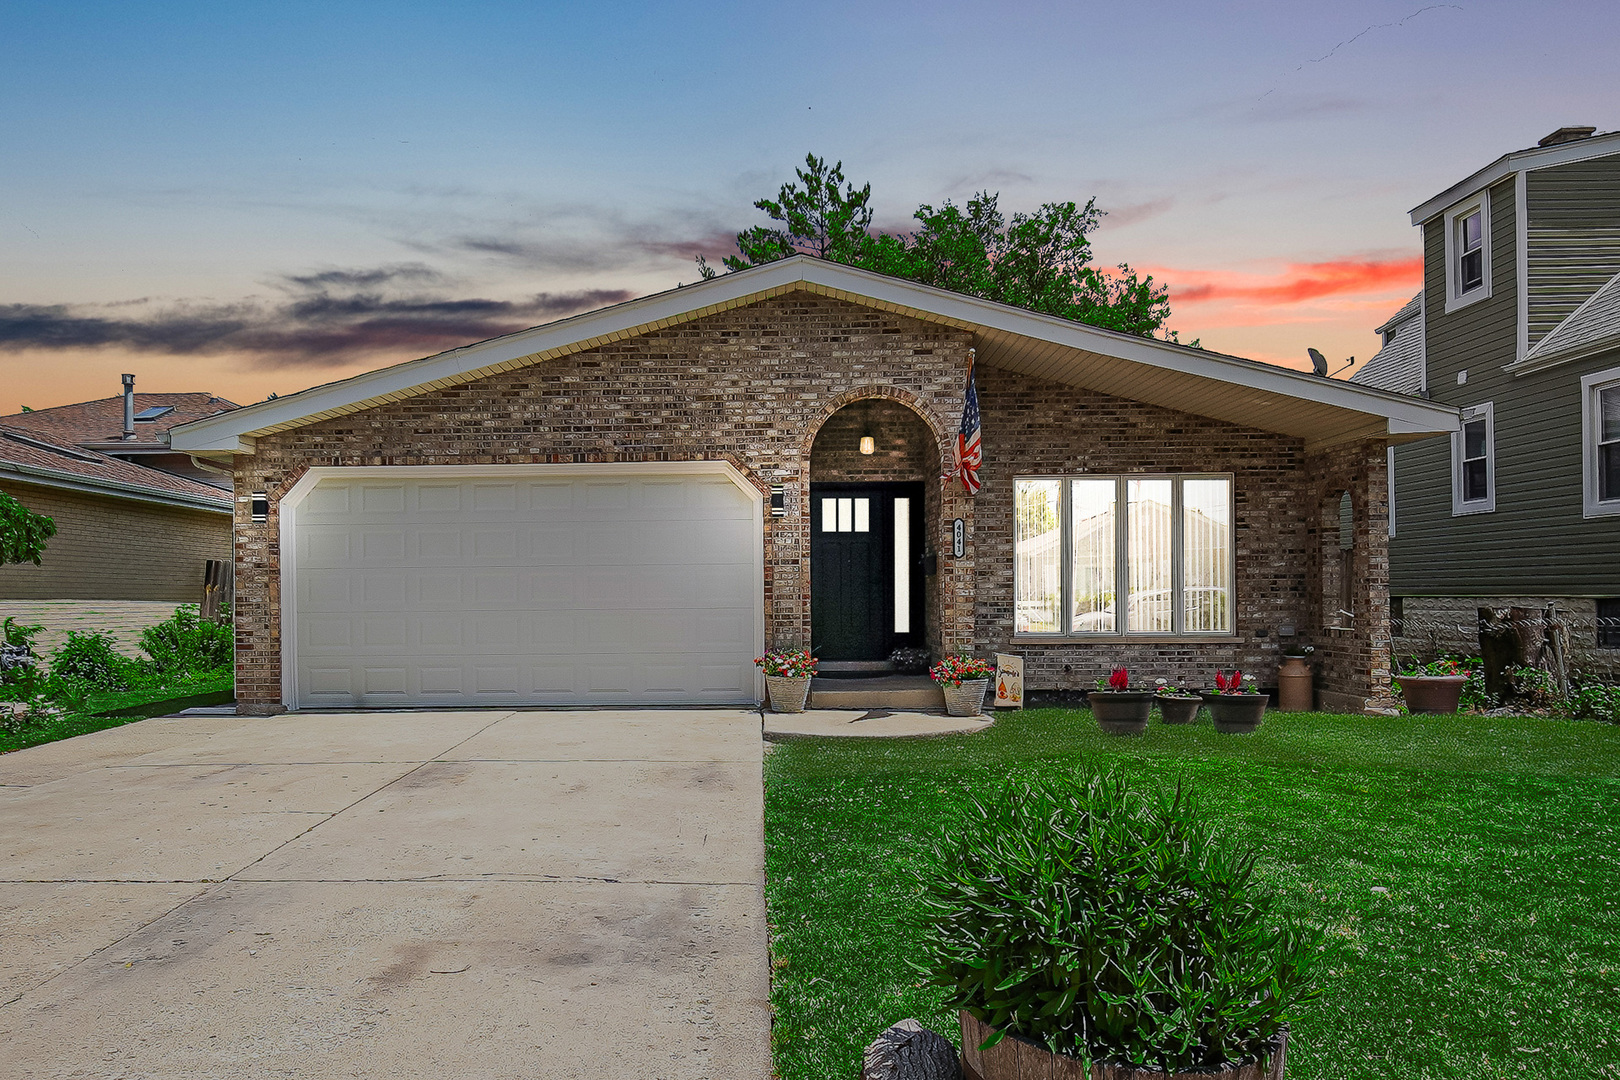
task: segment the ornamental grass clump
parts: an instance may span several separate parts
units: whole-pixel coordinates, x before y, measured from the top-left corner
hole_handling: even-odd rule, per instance
[[[1174,794],[1144,795],[1111,776],[1011,783],[989,799],[974,800],[966,816],[936,845],[922,874],[926,970],[947,992],[947,1006],[967,1010],[1003,1035],[1013,1034],[1086,1062],[1112,1062],[1159,1070],[1212,1069],[1267,1057],[1282,1026],[1317,993],[1313,985],[1323,935],[1279,913],[1271,893],[1255,881],[1255,855],[1216,835],[1178,786]]]

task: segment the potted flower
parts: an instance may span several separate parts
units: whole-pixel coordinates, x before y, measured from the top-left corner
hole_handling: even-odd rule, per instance
[[[1217,670],[1214,689],[1200,691],[1201,696],[1209,707],[1215,730],[1224,733],[1250,733],[1260,726],[1268,701],[1268,696],[1255,690],[1253,675],[1245,675],[1239,670],[1234,670],[1229,674]]]
[[[940,685],[945,697],[948,714],[954,716],[976,716],[981,713],[987,690],[995,669],[991,662],[977,658],[948,655],[930,669],[930,677]]]
[[[1283,908],[1257,875],[1254,854],[1213,827],[1183,792],[1146,797],[1115,776],[1071,777],[1011,783],[972,803],[925,856],[919,873],[923,948],[919,966],[960,1016],[965,1075],[990,1080],[1072,1077],[1090,1080],[1165,1080],[1196,1075],[1201,1080],[1282,1080],[1289,1022],[1316,996],[1322,933]]]
[[[1313,677],[1309,661],[1315,650],[1313,646],[1302,644],[1290,644],[1282,649],[1283,660],[1279,666],[1278,680],[1279,692],[1279,710],[1285,712],[1310,712],[1314,705]]]
[[[1121,666],[1114,668],[1107,678],[1099,677],[1096,681],[1097,688],[1088,694],[1088,703],[1102,732],[1119,735],[1141,735],[1146,731],[1155,695],[1151,691],[1131,689],[1128,670]]]
[[[763,670],[767,686],[767,693],[772,711],[779,713],[803,713],[811,683],[818,661],[805,649],[773,650],[755,659],[755,664]]]
[[[1425,665],[1409,662],[1395,679],[1410,713],[1457,713],[1461,694],[1471,672],[1457,660],[1446,658],[1433,661]]]
[[[1192,692],[1163,678],[1155,679],[1156,702],[1159,708],[1162,722],[1166,724],[1188,724],[1195,721],[1197,714],[1203,703],[1201,698]]]

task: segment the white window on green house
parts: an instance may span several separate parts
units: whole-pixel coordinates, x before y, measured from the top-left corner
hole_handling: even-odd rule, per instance
[[[1451,311],[1491,296],[1490,209],[1487,196],[1483,193],[1477,197],[1446,212],[1444,240],[1446,260],[1446,311]]]
[[[1620,515],[1620,367],[1586,376],[1582,379],[1583,401],[1583,461],[1584,513],[1586,517]]]
[[[1232,633],[1233,553],[1232,479],[1226,475],[1182,476],[1089,476],[1077,478],[1028,478],[1015,480],[1015,633],[1035,635],[1117,635],[1228,634]]]
[[[1463,410],[1461,428],[1453,436],[1453,515],[1461,515],[1495,511],[1494,427],[1492,402]]]

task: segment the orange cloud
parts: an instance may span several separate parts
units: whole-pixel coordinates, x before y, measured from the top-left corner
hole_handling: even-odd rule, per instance
[[[1187,271],[1168,269],[1153,269],[1154,277],[1169,284],[1171,305],[1233,302],[1267,306],[1285,306],[1325,297],[1399,293],[1411,294],[1421,283],[1423,262],[1421,255],[1392,258],[1339,259],[1320,262],[1289,264],[1282,273],[1270,275],[1249,274],[1235,271]]]

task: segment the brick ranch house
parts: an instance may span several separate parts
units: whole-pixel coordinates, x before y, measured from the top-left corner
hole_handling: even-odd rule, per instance
[[[1389,704],[1386,446],[1457,430],[1456,411],[1416,399],[1031,313],[807,257],[795,257],[269,401],[174,429],[171,446],[234,470],[238,705],[244,714],[338,706],[748,703],[762,694],[752,659],[764,646],[812,646],[825,661],[880,660],[899,645],[941,652],[1023,654],[1030,689],[1084,688],[1113,665],[1206,686],[1217,668],[1243,667],[1267,683],[1289,635],[1317,644],[1318,685],[1326,708],[1357,710]],[[959,424],[969,353],[975,353],[985,461],[977,497],[941,480]]]

